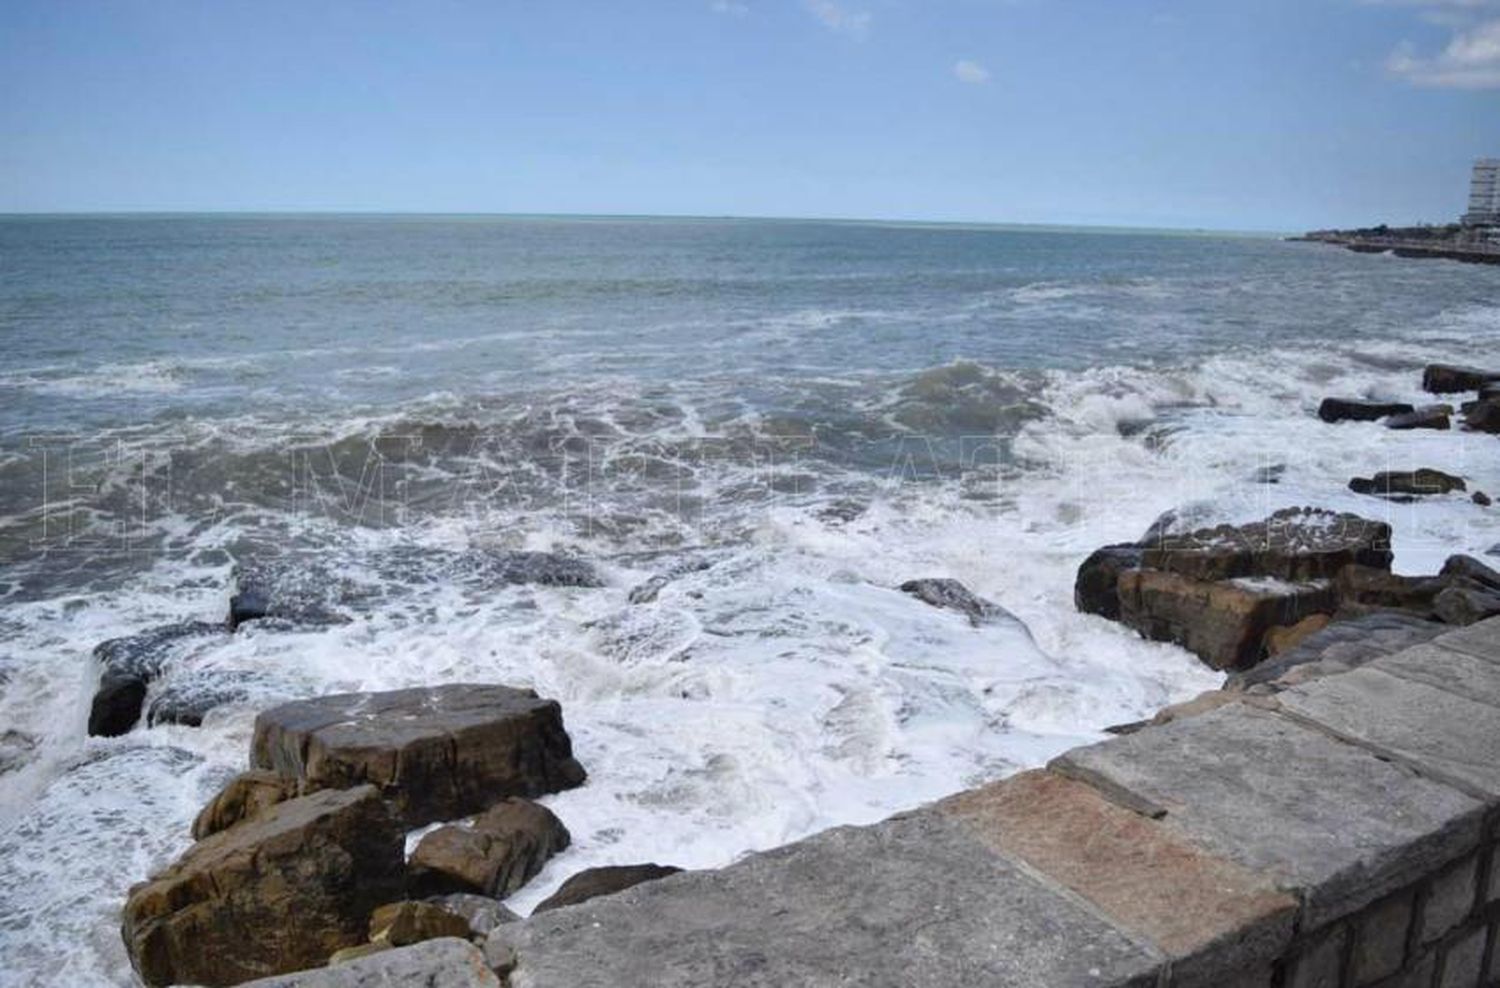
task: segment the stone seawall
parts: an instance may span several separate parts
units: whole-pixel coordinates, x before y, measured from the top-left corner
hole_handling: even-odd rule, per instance
[[[498,929],[487,942],[486,959],[515,988],[608,986],[809,985],[1227,986],[1471,988],[1500,980],[1500,645],[1498,618],[1268,697],[1242,694],[1218,709],[1068,752],[1044,770],[1028,772],[868,827],[836,829],[718,870],[687,873]]]

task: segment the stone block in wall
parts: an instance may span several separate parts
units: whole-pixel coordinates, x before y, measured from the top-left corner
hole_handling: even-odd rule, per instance
[[[1301,946],[1291,961],[1286,982],[1288,988],[1341,988],[1344,956],[1348,938],[1347,927],[1342,923],[1327,928]]]
[[[1414,892],[1408,891],[1390,897],[1370,907],[1352,920],[1352,948],[1349,958],[1351,982],[1357,988],[1374,984],[1400,971],[1406,959],[1406,947],[1414,909]]]
[[[1488,932],[1482,925],[1454,941],[1442,954],[1440,973],[1437,982],[1438,988],[1481,988],[1486,940]]]
[[[1462,922],[1473,910],[1475,906],[1479,859],[1477,853],[1446,869],[1430,882],[1423,902],[1419,942],[1423,945],[1436,941]]]
[[[1154,816],[1216,854],[1272,877],[1281,888],[1304,895],[1303,929],[1316,929],[1414,883],[1478,847],[1484,810],[1482,801],[1279,715],[1237,703],[1196,717],[1069,751],[1051,763],[1058,772],[1087,781],[1119,803]]]

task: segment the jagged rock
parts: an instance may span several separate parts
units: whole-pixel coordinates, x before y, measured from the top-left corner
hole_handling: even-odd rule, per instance
[[[1340,571],[1335,581],[1341,614],[1363,613],[1371,609],[1396,609],[1431,618],[1435,598],[1448,585],[1448,581],[1439,576],[1411,577],[1394,574],[1382,569],[1363,566],[1349,566]]]
[[[1387,416],[1412,413],[1415,409],[1411,404],[1400,402],[1385,402],[1360,399],[1344,399],[1331,397],[1323,400],[1318,409],[1318,418],[1330,423],[1349,420],[1354,421],[1374,421]]]
[[[1122,543],[1101,548],[1092,553],[1080,566],[1075,580],[1074,597],[1075,606],[1080,612],[1095,614],[1117,621],[1120,615],[1118,584],[1121,572],[1139,567],[1143,551],[1142,547],[1133,543]]]
[[[377,907],[371,914],[369,924],[369,937],[372,942],[383,942],[393,947],[399,947],[443,937],[470,937],[469,921],[437,903],[406,900]]]
[[[250,671],[213,670],[209,669],[169,679],[152,698],[147,710],[148,725],[173,724],[198,727],[210,711],[218,707],[243,703],[277,685],[279,681],[266,674]]]
[[[1223,580],[1241,577],[1267,577],[1296,582],[1331,578],[1343,567],[1355,563],[1389,569],[1391,558],[1389,525],[1354,515],[1310,508],[1287,508],[1262,521],[1240,526],[1222,525],[1178,535],[1166,534],[1142,551],[1140,567],[1163,570],[1200,580]]]
[[[1384,421],[1387,428],[1395,430],[1409,430],[1422,429],[1447,430],[1451,428],[1450,416],[1454,412],[1451,405],[1442,404],[1420,407],[1409,413],[1389,417]]]
[[[404,834],[373,786],[325,791],[280,803],[254,819],[201,840],[165,871],[132,889],[124,909],[122,933],[132,964],[147,986],[174,984],[226,985],[321,964],[335,951],[365,941],[369,914],[377,906],[401,898],[404,890]]]
[[[519,921],[520,917],[497,900],[486,896],[464,893],[453,893],[431,897],[427,900],[465,919],[469,926],[471,936],[483,937],[500,925]]]
[[[1500,433],[1500,400],[1494,399],[1488,399],[1477,402],[1465,410],[1465,425],[1469,430],[1490,433]]]
[[[195,839],[200,840],[247,820],[258,816],[277,804],[296,797],[298,793],[298,785],[295,780],[283,778],[268,770],[250,770],[233,777],[199,813],[192,826],[192,834]]]
[[[949,578],[923,578],[908,581],[900,585],[900,590],[934,607],[955,610],[965,615],[973,627],[998,622],[1014,622],[1021,625],[1020,619],[1001,606],[974,594],[959,581]]]
[[[1153,640],[1174,642],[1197,655],[1215,669],[1240,669],[1254,664],[1265,656],[1266,633],[1279,626],[1292,625],[1313,614],[1333,612],[1337,601],[1328,581],[1293,583],[1271,577],[1240,577],[1217,581],[1201,580],[1158,569],[1123,570],[1119,579],[1120,621]]]
[[[1432,468],[1420,468],[1413,471],[1378,472],[1369,478],[1354,478],[1349,481],[1348,487],[1356,493],[1375,495],[1398,501],[1409,500],[1419,496],[1447,494],[1467,490],[1466,482],[1461,478]]]
[[[616,893],[648,881],[656,880],[680,872],[680,868],[649,863],[636,865],[610,866],[587,869],[572,876],[564,882],[554,894],[536,906],[533,915],[568,906],[572,906],[596,897]]]
[[[377,785],[402,821],[409,827],[475,814],[504,796],[537,796],[582,785],[586,774],[574,757],[557,702],[540,699],[533,691],[488,684],[455,684],[388,692],[339,694],[285,704],[262,712],[255,721],[251,764],[303,782],[303,790],[346,787],[367,782]]]
[[[1225,690],[1240,691],[1264,687],[1278,689],[1325,675],[1347,671],[1373,660],[1430,640],[1447,629],[1442,625],[1413,615],[1391,611],[1377,611],[1369,614],[1339,620],[1309,636],[1292,648],[1250,669],[1233,673],[1226,682]]]
[[[466,939],[440,938],[398,948],[367,943],[362,950],[343,952],[338,964],[247,983],[243,988],[396,988],[401,985],[416,988],[501,988],[501,981],[486,963],[482,952]]]
[[[1468,625],[1500,614],[1500,593],[1472,581],[1460,581],[1451,585],[1438,594],[1433,603],[1433,610],[1438,619],[1452,625]]]
[[[1500,371],[1489,371],[1478,368],[1443,364],[1430,364],[1424,370],[1422,385],[1426,392],[1442,394],[1469,391],[1476,391],[1486,384],[1500,380]]]
[[[139,719],[149,683],[159,675],[165,662],[175,654],[178,646],[193,640],[225,635],[224,626],[203,622],[192,621],[174,623],[129,636],[108,640],[96,646],[93,654],[103,667],[100,683],[92,702],[88,730],[90,736],[117,736],[128,732]]]
[[[527,800],[512,798],[498,803],[476,819],[471,827],[452,825],[441,827],[423,836],[412,855],[410,882],[420,896],[451,892],[471,892],[500,898],[520,888],[542,869],[547,860],[570,845],[571,838],[566,828],[549,809]]]

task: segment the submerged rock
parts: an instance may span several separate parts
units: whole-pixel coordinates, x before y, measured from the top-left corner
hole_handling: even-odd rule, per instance
[[[322,964],[334,951],[364,942],[372,909],[402,897],[404,890],[404,834],[373,786],[324,791],[278,804],[256,819],[201,840],[165,871],[132,888],[123,912],[122,935],[133,966],[147,985],[187,984],[227,985]]]
[[[636,865],[608,866],[587,869],[572,876],[564,882],[554,894],[536,906],[533,915],[581,903],[593,898],[616,893],[643,883],[659,879],[681,872],[680,868],[649,863]]]
[[[199,813],[192,826],[192,837],[200,840],[247,820],[259,816],[272,807],[298,795],[298,784],[296,780],[284,778],[269,770],[253,769],[233,777]]]
[[[948,578],[924,578],[907,581],[899,586],[901,591],[937,608],[955,610],[965,615],[972,626],[977,627],[985,624],[1011,622],[1025,627],[1021,620],[1003,607],[974,594],[959,581]]]
[[[1465,409],[1465,425],[1469,430],[1490,433],[1500,433],[1500,400],[1486,398]]]
[[[1486,384],[1500,380],[1500,371],[1491,371],[1473,367],[1441,364],[1430,364],[1424,369],[1422,387],[1426,392],[1442,394],[1469,391],[1476,391]]]
[[[1375,495],[1394,500],[1410,500],[1415,497],[1445,494],[1467,490],[1467,484],[1462,478],[1431,468],[1421,468],[1411,471],[1378,472],[1369,478],[1356,477],[1350,480],[1348,486],[1355,493]]]
[[[187,621],[165,625],[134,635],[109,640],[96,645],[93,654],[103,667],[100,683],[92,701],[88,729],[90,736],[118,736],[127,732],[139,721],[149,684],[160,674],[166,661],[174,655],[177,646],[193,640],[226,635],[224,626],[198,621]]]
[[[1447,430],[1451,428],[1450,416],[1453,412],[1452,406],[1443,404],[1418,408],[1409,413],[1389,417],[1384,421],[1387,428],[1395,430],[1411,430],[1420,429]]]
[[[524,799],[512,798],[498,803],[476,819],[471,827],[447,825],[424,835],[410,858],[410,885],[420,896],[452,892],[468,892],[500,898],[515,891],[537,874],[551,857],[570,846],[571,836],[558,818],[544,807]]]
[[[1412,404],[1401,402],[1387,402],[1359,399],[1329,398],[1322,400],[1317,413],[1324,422],[1357,421],[1373,421],[1393,415],[1408,414],[1415,410]]]
[[[472,815],[506,796],[537,796],[579,786],[587,776],[573,756],[571,742],[563,726],[560,706],[529,691],[491,684],[454,684],[389,692],[339,694],[285,704],[262,712],[255,721],[251,764],[301,781],[305,790],[375,783],[403,822],[410,827]]]

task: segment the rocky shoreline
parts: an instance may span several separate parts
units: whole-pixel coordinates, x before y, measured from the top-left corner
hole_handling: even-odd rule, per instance
[[[122,912],[122,935],[132,964],[145,984],[349,986],[404,983],[500,985],[508,967],[494,933],[518,919],[502,902],[572,843],[566,823],[533,799],[586,784],[557,702],[503,684],[473,683],[372,693],[338,694],[280,704],[257,716],[246,767],[202,809],[191,830],[196,842],[176,862],[132,888]],[[1192,529],[1169,512],[1138,540],[1103,546],[1080,565],[1074,590],[1077,609],[1125,624],[1146,638],[1178,644],[1229,676],[1225,686],[1142,722],[1108,729],[1126,735],[1230,705],[1268,703],[1283,691],[1384,658],[1500,613],[1500,573],[1476,557],[1455,555],[1430,577],[1391,573],[1391,528],[1353,513],[1298,506],[1249,524]],[[305,627],[339,623],[352,591],[302,561],[237,569],[229,616],[223,625],[195,622],[169,625],[97,646],[101,677],[90,720],[90,734],[121,735],[140,721],[194,724],[213,706],[235,700],[234,684],[218,682],[145,705],[149,685],[182,642],[232,633],[249,621]],[[1433,364],[1423,373],[1424,390],[1443,395],[1474,392],[1471,401],[1423,407],[1330,396],[1316,414],[1341,428],[1451,429],[1455,418],[1473,434],[1500,433],[1500,372]],[[601,582],[586,561],[539,553],[389,559],[390,566],[436,566],[458,578],[589,587]],[[1464,497],[1490,504],[1465,478],[1425,465],[1350,479],[1352,492],[1381,500]],[[580,871],[532,912],[542,915],[674,876],[674,866],[643,863]],[[1018,620],[950,578],[910,580],[899,589],[932,606],[957,611],[975,625]],[[649,601],[666,576],[632,591],[631,602]],[[407,854],[408,833],[425,828],[420,837]]]

